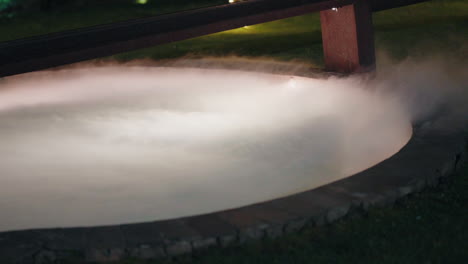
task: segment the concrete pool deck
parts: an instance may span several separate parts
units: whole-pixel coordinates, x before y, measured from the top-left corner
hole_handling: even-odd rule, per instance
[[[461,165],[466,157],[465,148],[467,141],[465,131],[441,131],[426,125],[414,128],[413,136],[406,146],[393,156],[371,168],[349,177],[318,188],[286,197],[235,209],[183,218],[143,223],[96,227],[44,229],[4,232],[0,232],[0,263],[46,263],[69,258],[92,262],[118,261],[129,257],[148,259],[185,254],[215,246],[224,247],[266,237],[277,237],[283,234],[297,231],[307,225],[322,225],[333,222],[350,213],[393,204],[398,199],[429,186],[437,185],[439,180],[455,172]]]

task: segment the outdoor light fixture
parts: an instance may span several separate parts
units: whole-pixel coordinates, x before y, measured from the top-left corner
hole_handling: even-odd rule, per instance
[[[330,8],[334,11],[337,12],[338,10],[338,8],[336,7],[332,7],[334,8]]]
[[[229,0],[229,3],[234,3],[236,1],[234,0]]]

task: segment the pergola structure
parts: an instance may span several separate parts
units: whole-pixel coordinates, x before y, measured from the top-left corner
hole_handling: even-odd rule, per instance
[[[327,70],[345,73],[352,73],[373,70],[375,66],[375,57],[372,18],[372,12],[417,3],[425,0],[261,0],[251,0],[241,2],[140,19],[90,27],[0,43],[0,77],[29,72],[112,55],[133,50],[187,39],[250,25],[272,21],[314,12],[320,12],[325,65]]]

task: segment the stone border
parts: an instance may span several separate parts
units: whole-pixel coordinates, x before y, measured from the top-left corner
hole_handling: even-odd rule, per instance
[[[379,207],[393,204],[398,199],[429,186],[436,185],[440,179],[454,173],[461,165],[466,158],[466,147],[467,140],[465,132],[444,132],[433,129],[415,128],[413,136],[405,147],[393,156],[375,166],[355,175],[318,188],[282,198],[234,209],[202,215],[176,219],[134,224],[80,228],[46,229],[4,232],[0,234],[0,264],[25,263],[30,264],[53,263],[59,260],[71,258],[91,262],[117,261],[129,257],[149,259],[185,254],[214,246],[224,247],[266,237],[274,238],[284,234],[297,231],[306,225],[321,225],[332,222],[354,211],[366,210],[370,207]]]

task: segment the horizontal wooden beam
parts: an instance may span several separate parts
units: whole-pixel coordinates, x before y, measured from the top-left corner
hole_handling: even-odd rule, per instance
[[[212,7],[159,16],[73,30],[11,41],[0,43],[0,77],[49,68],[96,58],[108,56],[124,52],[187,39],[250,25],[267,22],[348,5],[354,2],[353,0],[251,0],[243,2]],[[372,0],[372,9],[379,10],[390,8],[395,5],[410,4],[422,0]]]

